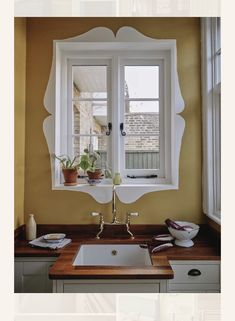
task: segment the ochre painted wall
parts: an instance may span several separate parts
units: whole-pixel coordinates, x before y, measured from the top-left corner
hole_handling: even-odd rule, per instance
[[[15,160],[15,184],[14,188],[15,194],[15,228],[24,223],[24,204],[25,162],[25,96],[26,74],[26,18],[19,18],[15,20],[15,58],[15,91],[14,95],[15,101],[14,106],[15,104]]]
[[[63,39],[81,34],[95,27],[102,26],[110,28],[115,32],[122,26],[131,26],[146,35],[155,38],[177,39],[179,79],[185,103],[185,109],[182,115],[186,122],[186,129],[183,139],[180,160],[180,188],[176,191],[168,191],[156,192],[145,195],[133,204],[127,205],[118,203],[118,212],[121,217],[128,211],[139,211],[141,216],[132,220],[136,223],[149,224],[162,224],[167,217],[192,221],[199,223],[204,221],[202,210],[201,187],[201,103],[200,80],[200,18],[27,18],[27,47],[26,134],[25,198],[25,214],[34,213],[38,223],[61,223],[73,224],[98,222],[89,216],[90,211],[100,211],[106,215],[105,219],[110,220],[111,205],[102,205],[95,202],[91,196],[83,193],[67,191],[51,191],[50,163],[48,150],[42,128],[44,119],[48,116],[43,104],[43,100],[51,66],[52,58],[53,39]]]

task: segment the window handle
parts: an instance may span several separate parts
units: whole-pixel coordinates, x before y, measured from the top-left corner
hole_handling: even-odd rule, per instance
[[[122,136],[126,136],[126,132],[124,130],[124,124],[122,123],[120,123],[120,128],[121,134]]]
[[[159,176],[157,175],[127,175],[127,178],[135,179],[140,178],[146,178],[147,179],[156,178]]]
[[[112,124],[110,121],[108,124],[108,130],[106,131],[106,135],[109,136],[110,136],[112,129]]]

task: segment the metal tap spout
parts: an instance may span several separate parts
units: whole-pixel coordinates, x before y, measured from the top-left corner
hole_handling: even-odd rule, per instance
[[[112,190],[112,216],[113,216],[111,224],[120,224],[120,223],[117,219],[116,201],[116,196],[115,185],[113,185]]]

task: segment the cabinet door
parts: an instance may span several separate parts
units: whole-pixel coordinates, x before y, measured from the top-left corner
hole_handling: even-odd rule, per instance
[[[150,281],[142,280],[135,281],[131,280],[54,280],[54,292],[75,293],[160,293],[160,280],[154,280]]]
[[[23,258],[15,262],[15,292],[20,293],[52,293],[52,280],[49,279],[48,271],[51,265],[54,263],[55,259],[53,257],[51,262],[48,258],[27,258],[23,259]]]
[[[146,284],[79,284],[65,284],[64,287],[64,292],[67,293],[99,293],[113,293],[111,292],[120,293],[159,293],[159,284],[152,285]]]
[[[23,262],[15,262],[14,267],[14,292],[17,293],[21,293],[22,291],[22,283],[23,267]]]
[[[45,276],[35,275],[23,275],[22,278],[22,292],[25,293],[46,293],[46,278]]]
[[[40,261],[37,261],[33,262],[23,262],[23,272],[22,281],[23,287],[22,289],[23,293],[43,293],[46,291],[47,279],[48,278],[47,271],[47,262]]]

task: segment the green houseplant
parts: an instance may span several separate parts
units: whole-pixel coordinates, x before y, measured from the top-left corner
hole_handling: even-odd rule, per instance
[[[96,168],[96,164],[99,159],[100,159],[100,155],[99,153],[94,151],[90,152],[88,149],[84,149],[84,154],[81,156],[79,166],[82,169],[87,172],[87,174],[90,180],[95,179],[101,179],[102,175],[102,171],[100,168]]]
[[[72,186],[77,185],[78,170],[79,166],[76,162],[77,156],[76,156],[72,159],[67,155],[56,156],[55,154],[55,158],[59,160],[61,165],[62,171],[64,178],[64,185],[67,186]]]

